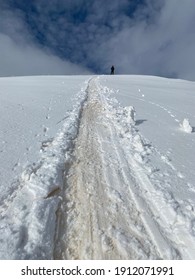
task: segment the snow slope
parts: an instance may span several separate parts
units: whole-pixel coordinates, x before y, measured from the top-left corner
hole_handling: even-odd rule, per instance
[[[65,151],[70,150],[72,137],[76,136],[76,123],[79,116],[79,110],[85,97],[85,81],[88,77],[77,76],[73,77],[69,76],[54,77],[38,77],[0,78],[1,109],[2,115],[0,123],[1,131],[0,144],[1,142],[0,188],[1,192],[0,201],[1,226],[0,227],[0,254],[1,258],[9,259],[38,258],[51,258],[53,249],[53,240],[55,228],[55,212],[58,205],[59,198],[50,199],[46,197],[54,190],[62,186],[64,164],[65,160]]]
[[[13,185],[19,173],[23,171],[29,163],[32,164],[38,160],[40,155],[47,143],[51,141],[61,127],[64,121],[75,102],[72,98],[75,94],[81,90],[81,85],[86,79],[86,77],[77,76],[77,77],[58,76],[48,77],[34,77],[0,78],[0,110],[1,114],[0,125],[0,154],[3,161],[0,167],[0,178],[1,176],[0,188],[1,196],[0,201],[9,195],[9,191],[13,191]]]
[[[1,130],[1,163],[0,168],[1,184],[0,259],[158,259],[195,259],[195,176],[193,170],[195,163],[192,151],[195,147],[195,135],[194,131],[195,117],[193,109],[195,104],[195,83],[186,81],[143,76],[102,76],[98,77],[76,76],[67,77],[50,77],[6,78],[0,79],[0,92],[2,117],[0,122]]]

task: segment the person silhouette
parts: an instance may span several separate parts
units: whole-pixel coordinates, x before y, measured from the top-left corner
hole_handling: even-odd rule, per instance
[[[115,69],[113,65],[112,64],[111,71],[111,75],[114,75],[114,71]]]

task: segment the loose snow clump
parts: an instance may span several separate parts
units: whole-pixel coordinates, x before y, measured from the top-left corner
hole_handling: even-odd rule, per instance
[[[186,119],[184,119],[182,124],[180,124],[181,129],[186,132],[188,133],[192,133],[193,128],[192,127],[189,122],[189,120],[185,118]]]
[[[135,123],[135,113],[136,115],[135,108],[132,106],[126,106],[128,107],[124,107],[124,114],[126,118],[126,121],[129,123],[134,125]]]

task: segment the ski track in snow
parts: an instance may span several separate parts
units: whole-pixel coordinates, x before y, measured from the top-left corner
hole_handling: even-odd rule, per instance
[[[65,200],[64,211],[66,208],[68,222],[66,224],[65,232],[60,234],[58,248],[65,248],[61,253],[61,258],[76,259],[115,259],[154,258],[158,254],[150,239],[145,231],[143,223],[139,217],[140,213],[137,209],[129,192],[126,171],[123,175],[123,170],[127,163],[123,156],[124,151],[120,147],[120,143],[115,140],[116,136],[116,132],[111,130],[115,127],[107,121],[109,110],[106,101],[101,100],[100,90],[97,86],[95,81],[91,81],[88,90],[88,100],[83,110],[79,133],[75,148],[75,160],[69,171],[67,181],[67,189],[65,193]]]
[[[178,193],[171,190],[174,185],[174,191],[179,181],[184,183],[182,174],[173,166],[168,156],[163,154],[142,137],[135,124],[135,109],[131,107],[121,107],[116,99],[111,97],[112,92],[109,88],[101,86],[99,77],[89,80],[86,90],[82,88],[77,102],[69,116],[63,118],[63,128],[55,138],[43,141],[42,146],[43,155],[39,163],[35,166],[31,166],[22,173],[19,186],[13,194],[6,200],[0,210],[2,217],[0,228],[0,236],[7,236],[7,240],[0,239],[1,246],[0,253],[0,258],[25,259],[190,259],[195,258],[195,213],[194,192],[187,200],[183,200],[181,189]],[[50,117],[52,99],[46,111],[46,120]],[[178,121],[172,111],[161,106],[171,117]]]

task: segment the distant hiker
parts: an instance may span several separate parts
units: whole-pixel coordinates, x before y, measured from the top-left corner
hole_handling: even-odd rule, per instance
[[[112,64],[111,71],[111,75],[114,75],[114,71],[115,69],[113,65]]]

